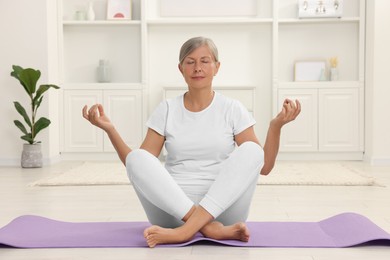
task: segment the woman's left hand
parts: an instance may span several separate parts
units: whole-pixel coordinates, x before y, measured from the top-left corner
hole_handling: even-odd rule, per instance
[[[299,114],[300,114],[301,110],[301,105],[299,101],[297,100],[293,101],[289,99],[285,99],[284,103],[283,104],[282,111],[272,120],[274,124],[275,125],[281,128],[284,125],[296,119]]]

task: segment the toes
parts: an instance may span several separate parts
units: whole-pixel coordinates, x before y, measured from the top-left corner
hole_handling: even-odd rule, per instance
[[[154,239],[150,238],[149,236],[146,241],[148,245],[150,248],[154,248],[157,244]]]
[[[155,233],[155,232],[158,228],[158,227],[154,225],[152,226],[151,226],[145,229],[143,233],[144,237],[145,238],[146,238],[151,234]]]
[[[245,223],[244,223],[240,222],[242,223],[237,223],[236,228],[237,228],[238,236],[239,236],[238,239],[244,242],[248,242],[249,241],[250,233],[248,228]]]
[[[152,248],[156,246],[156,242],[154,238],[153,234],[146,234],[145,236],[146,242],[150,248]]]
[[[157,226],[152,226],[144,230],[144,238],[145,238],[148,245],[151,248],[155,247],[157,245],[157,241],[154,233],[155,233],[158,228]]]

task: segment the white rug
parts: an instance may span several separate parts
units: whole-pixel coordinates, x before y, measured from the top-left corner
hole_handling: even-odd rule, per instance
[[[341,162],[287,162],[283,161],[277,163],[270,175],[266,176],[260,176],[259,181],[259,185],[322,185],[345,186],[365,186],[376,185],[375,179],[347,166]],[[83,164],[60,174],[60,175],[43,179],[31,184],[31,186],[66,186],[89,185],[126,185],[130,184],[126,173],[125,167],[119,162],[84,162]]]

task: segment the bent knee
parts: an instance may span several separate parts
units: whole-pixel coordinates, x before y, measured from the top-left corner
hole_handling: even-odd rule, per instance
[[[149,155],[152,155],[149,152],[143,149],[135,149],[128,153],[128,155],[126,157],[126,167],[131,164],[133,164],[139,162],[143,158]]]
[[[259,155],[257,156],[263,157],[264,156],[264,152],[262,147],[259,144],[252,141],[245,141],[247,142],[243,142],[239,147],[239,148],[248,152],[254,155]]]
[[[152,154],[147,151],[143,149],[134,149],[127,155],[126,160],[126,166],[127,174],[130,180],[133,180],[136,175],[142,174],[143,170],[145,167],[151,160],[156,159]]]

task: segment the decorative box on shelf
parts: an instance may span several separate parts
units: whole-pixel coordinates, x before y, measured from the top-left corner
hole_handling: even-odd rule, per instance
[[[221,17],[230,16],[257,16],[257,0],[199,0],[195,1],[189,0],[160,0],[160,15],[163,17],[214,17],[223,16]]]
[[[294,70],[294,81],[322,81],[326,80],[325,73],[326,66],[326,62],[321,60],[316,60],[318,61],[298,61],[295,63]]]
[[[298,17],[301,18],[341,18],[343,13],[343,0],[306,0],[299,0],[298,5]]]

